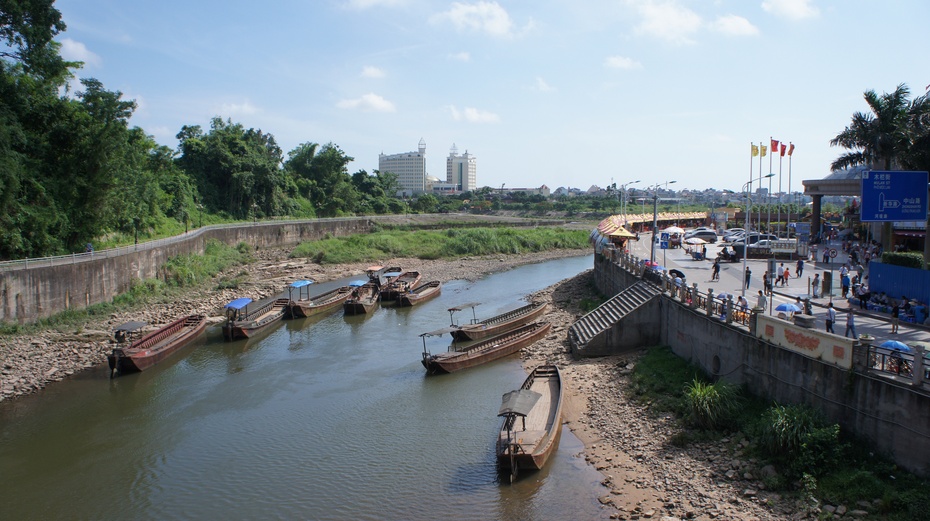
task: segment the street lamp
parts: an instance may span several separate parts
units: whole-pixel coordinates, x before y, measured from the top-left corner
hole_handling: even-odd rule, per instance
[[[650,259],[650,263],[655,263],[655,244],[657,236],[657,204],[658,198],[657,191],[658,187],[664,184],[667,190],[667,185],[676,183],[676,181],[666,181],[666,182],[657,184],[649,188],[652,188],[654,192],[653,201],[653,230]]]
[[[621,214],[625,215],[625,205],[627,197],[626,191],[628,186],[632,184],[639,183],[640,179],[635,181],[629,182],[621,185]]]
[[[774,176],[774,173],[770,173],[751,180],[743,185],[743,190],[746,194],[746,204],[747,204],[745,220],[746,221],[745,230],[743,241],[743,255],[742,292],[742,296],[745,297],[746,291],[748,285],[745,277],[747,266],[748,247],[751,228],[750,227],[750,219],[751,197],[748,189],[751,184],[766,178],[770,178]]]

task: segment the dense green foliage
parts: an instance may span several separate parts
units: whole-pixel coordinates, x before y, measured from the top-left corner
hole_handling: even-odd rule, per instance
[[[687,419],[693,426],[703,429],[717,429],[725,427],[732,418],[740,402],[737,388],[721,381],[711,383],[695,378],[685,386],[685,400],[688,413]]]
[[[778,469],[779,476],[765,479],[768,488],[796,494],[805,502],[812,498],[834,504],[853,505],[862,500],[879,500],[874,506],[881,519],[904,520],[921,518],[930,507],[929,483],[897,467],[886,458],[870,449],[866,443],[846,437],[838,425],[826,423],[822,416],[808,406],[770,404],[743,389],[731,388],[717,393],[733,393],[727,398],[714,397],[710,389],[721,384],[710,384],[699,369],[673,354],[668,347],[653,347],[639,359],[631,376],[631,392],[658,413],[673,412],[699,430],[676,436],[673,441],[713,439],[717,442],[726,436],[735,439],[742,433],[750,438],[749,455],[760,460],[760,466],[771,463]],[[710,409],[718,411],[727,409],[734,414],[719,416],[730,418],[716,427],[698,425],[694,418],[696,406],[701,416]],[[735,410],[731,404],[720,409],[721,403],[738,401],[740,405]]]
[[[555,249],[580,249],[589,247],[587,231],[548,228],[454,228],[449,230],[404,232],[400,231],[387,231],[370,234],[362,234],[303,243],[292,251],[291,258],[311,258],[314,262],[329,264],[357,262],[394,257],[409,257],[425,259],[449,258],[472,255],[531,253]]]

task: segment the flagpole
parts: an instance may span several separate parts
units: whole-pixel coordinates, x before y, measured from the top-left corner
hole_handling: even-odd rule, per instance
[[[790,222],[791,205],[793,204],[792,199],[796,199],[792,196],[791,185],[792,187],[791,178],[791,169],[793,149],[793,143],[789,142],[788,156],[789,158],[788,181],[789,203],[789,214],[788,221]],[[801,212],[799,208],[798,222],[801,218]]]
[[[777,212],[778,214],[778,222],[780,228],[781,222],[781,209],[782,177],[782,163],[783,155],[779,150],[779,180],[778,184],[779,192],[779,203]],[[784,147],[784,143],[780,143],[779,146],[780,150]],[[785,227],[786,235],[787,239],[787,227]]]
[[[761,191],[762,185],[762,180],[761,175],[762,165],[763,167],[762,159],[765,155],[765,145],[760,143],[760,148],[759,165],[760,163],[759,172],[760,177],[759,181],[760,183],[759,188]],[[758,217],[757,221],[759,224],[759,231],[761,234],[761,224],[762,220],[761,215],[761,205],[758,210]]]
[[[769,188],[766,199],[767,201],[767,233],[771,233],[771,194],[772,180],[773,179],[769,178]],[[770,166],[769,171],[772,172],[773,157],[770,153]],[[770,135],[770,145],[774,144],[772,137]],[[773,149],[775,147],[770,147]],[[771,151],[774,153],[774,150]]]
[[[747,205],[747,215],[745,219],[747,225],[746,229],[744,233],[744,248],[748,245],[748,236],[751,230],[750,231],[751,220],[749,215],[751,211],[751,207]],[[752,188],[753,172],[753,160],[756,154],[752,152],[755,146],[751,141],[750,167],[749,178],[748,184],[750,192]],[[744,256],[748,252],[744,249]],[[748,201],[748,192],[746,195]]]

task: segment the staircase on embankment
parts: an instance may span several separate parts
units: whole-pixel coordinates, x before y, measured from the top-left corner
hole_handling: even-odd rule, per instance
[[[572,352],[575,356],[601,356],[618,353],[630,348],[646,345],[655,345],[659,340],[659,316],[658,312],[660,289],[651,283],[639,280],[579,319],[567,330]]]

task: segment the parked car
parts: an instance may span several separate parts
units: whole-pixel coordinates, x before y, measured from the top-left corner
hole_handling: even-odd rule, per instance
[[[751,246],[757,243],[762,240],[769,240],[773,241],[778,239],[776,235],[770,234],[764,234],[756,232],[752,232],[746,237],[742,237],[738,239],[730,241],[733,245],[741,245],[747,242],[748,238],[748,244]]]
[[[717,235],[715,231],[711,230],[694,230],[685,234],[685,239],[694,238],[699,238],[709,243],[715,243],[717,240]]]

